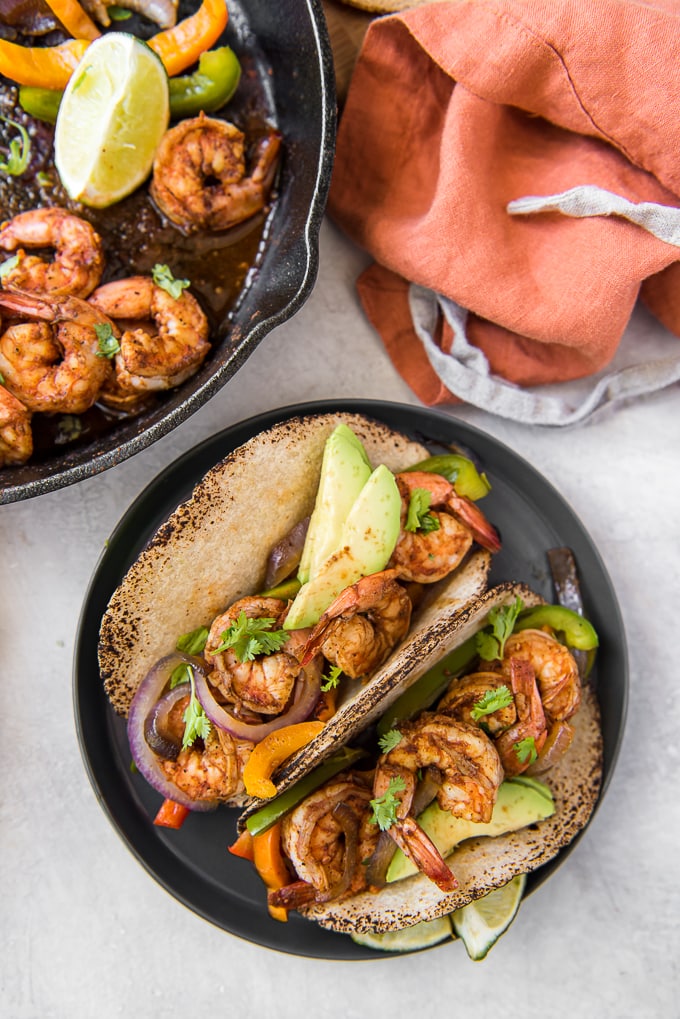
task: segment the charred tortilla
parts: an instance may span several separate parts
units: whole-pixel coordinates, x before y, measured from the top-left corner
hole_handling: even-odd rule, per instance
[[[126,717],[136,690],[153,665],[173,649],[179,636],[209,622],[235,600],[263,589],[268,552],[301,519],[313,509],[326,438],[341,421],[348,425],[362,442],[373,466],[382,463],[396,472],[428,456],[426,448],[382,424],[360,415],[338,413],[290,419],[254,437],[213,468],[159,529],[128,572],[109,602],[100,630],[99,663],[105,689],[116,712]],[[341,706],[323,732],[290,763],[277,787],[284,788],[335,746],[347,742],[369,711],[379,712],[381,700],[390,689],[394,669],[399,682],[421,661],[433,621],[452,616],[485,589],[490,559],[488,552],[476,552],[442,585],[435,585],[429,600],[414,617],[409,635],[380,671]]]
[[[304,907],[299,911],[325,928],[344,933],[381,933],[406,927],[445,915],[509,881],[515,875],[532,871],[553,859],[587,824],[598,799],[602,777],[602,739],[599,708],[593,690],[584,684],[581,706],[570,722],[574,730],[573,742],[560,762],[540,777],[551,789],[555,803],[555,812],[550,818],[520,830],[491,838],[483,837],[464,842],[446,859],[460,885],[454,892],[444,893],[423,874],[389,884],[378,892],[363,892],[334,903]],[[442,621],[429,632],[430,640],[439,642],[438,659],[484,626],[490,609],[497,605],[510,603],[519,594],[527,607],[542,601],[524,586],[506,584],[491,590],[455,621]]]

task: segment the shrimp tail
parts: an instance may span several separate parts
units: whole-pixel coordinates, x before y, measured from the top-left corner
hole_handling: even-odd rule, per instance
[[[317,893],[313,884],[303,880],[298,880],[287,885],[268,891],[267,900],[269,906],[291,910],[295,910],[302,906],[311,904],[316,901]]]
[[[442,891],[447,892],[455,890],[458,886],[457,879],[444,860],[436,846],[411,816],[397,821],[389,829],[389,833],[398,846],[417,868],[438,886]]]
[[[490,552],[495,553],[501,550],[501,542],[497,531],[474,502],[466,497],[460,495],[453,490],[448,499],[448,504],[454,514],[465,524],[469,527],[479,545]]]

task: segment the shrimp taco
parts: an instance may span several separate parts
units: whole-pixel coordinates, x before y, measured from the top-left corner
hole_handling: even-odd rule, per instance
[[[270,913],[279,920],[292,908],[326,928],[356,935],[397,931],[447,915],[553,859],[585,826],[598,799],[602,770],[602,739],[597,701],[585,676],[598,641],[594,629],[583,617],[564,607],[548,605],[523,585],[504,584],[487,592],[456,619],[434,623],[430,636],[439,641],[441,661],[400,694],[372,732],[373,756],[346,751],[345,766],[332,776],[320,768],[274,802],[243,814],[237,852],[254,860],[267,884]],[[267,845],[267,867],[262,866],[261,839]]]
[[[113,594],[100,626],[99,661],[105,689],[115,710],[127,718],[131,750],[139,771],[164,797],[164,811],[156,822],[177,825],[188,810],[208,810],[221,803],[237,807],[284,790],[370,720],[375,720],[411,677],[423,671],[436,653],[428,635],[434,624],[451,619],[485,590],[491,553],[501,547],[498,535],[473,501],[488,491],[488,483],[468,459],[456,454],[431,458],[426,448],[378,422],[352,413],[292,418],[254,437],[213,468],[158,530]]]

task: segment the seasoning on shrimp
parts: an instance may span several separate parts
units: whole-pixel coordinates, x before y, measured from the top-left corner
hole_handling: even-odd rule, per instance
[[[150,277],[136,276],[104,284],[89,297],[89,303],[121,326],[120,349],[114,360],[114,373],[102,394],[102,402],[117,408],[131,408],[152,393],[177,386],[196,372],[210,349],[208,320],[196,298],[182,286],[177,297]]]
[[[5,329],[0,338],[0,367],[7,389],[31,412],[81,414],[94,404],[111,369],[109,360],[101,355],[97,327],[114,328],[106,317],[86,302],[74,297],[55,298],[0,290],[0,308],[21,319]]]
[[[89,222],[58,207],[47,207],[23,212],[0,226],[0,248],[9,253],[15,253],[10,268],[1,274],[3,287],[64,296],[87,297],[100,282],[104,266],[103,248],[101,239]],[[55,252],[55,258],[50,262],[39,256],[26,253],[25,249],[53,248]]]
[[[265,207],[277,169],[281,140],[279,133],[273,130],[256,143],[252,158],[246,163],[245,136],[236,126],[224,120],[207,117],[202,112],[199,117],[183,120],[164,135],[155,157],[150,193],[162,213],[171,221],[187,232],[203,229],[213,231],[225,230],[250,218]]]
[[[33,450],[33,441],[31,427],[31,414],[21,401],[11,394],[4,386],[0,386],[0,467],[24,464],[30,457]]]

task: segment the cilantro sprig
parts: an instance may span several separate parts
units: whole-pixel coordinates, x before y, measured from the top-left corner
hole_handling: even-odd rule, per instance
[[[322,692],[327,692],[337,687],[339,683],[342,672],[341,667],[335,665],[330,668],[328,675],[322,676],[321,686],[320,688]]]
[[[153,266],[152,273],[152,278],[154,283],[169,294],[176,300],[180,298],[183,291],[191,285],[190,280],[186,279],[179,279],[175,277],[168,265],[157,263]]]
[[[121,348],[119,343],[113,332],[111,325],[108,323],[98,323],[93,326],[98,339],[98,349],[95,356],[112,359],[119,352]]]
[[[513,697],[509,688],[505,684],[498,687],[487,690],[473,706],[470,713],[472,720],[477,721],[486,716],[511,705],[513,701]]]
[[[397,812],[401,802],[397,794],[405,790],[406,784],[403,776],[397,776],[391,779],[385,792],[382,796],[370,800],[370,805],[372,809],[371,823],[377,824],[381,831],[387,831],[397,821]]]
[[[186,749],[194,743],[197,738],[207,739],[211,730],[211,724],[203,709],[196,695],[193,668],[189,665],[185,666],[191,686],[191,693],[189,702],[183,716],[185,727],[182,743],[182,750]]]
[[[517,618],[523,607],[522,599],[518,596],[512,605],[498,606],[490,610],[488,620],[491,627],[491,632],[486,628],[476,636],[476,648],[481,658],[487,661],[492,661],[496,659],[502,659],[506,642],[512,633]]]
[[[205,648],[209,633],[207,626],[201,626],[179,637],[176,643],[176,649],[187,654],[196,655],[200,654]]]
[[[513,743],[513,747],[520,763],[528,765],[532,764],[537,759],[538,755],[535,743],[534,737],[530,736]]]
[[[431,503],[431,493],[425,488],[416,488],[411,492],[404,530],[412,532],[420,531],[427,533],[438,530],[440,526],[438,518],[433,514],[429,512]]]
[[[392,728],[381,736],[378,741],[380,749],[383,754],[387,754],[399,744],[403,738],[401,733],[397,728]]]
[[[220,653],[231,648],[240,662],[252,661],[258,654],[270,654],[280,650],[289,638],[289,634],[284,629],[272,630],[275,619],[271,617],[250,618],[241,610],[237,620],[221,633],[221,644],[213,650],[212,654]]]

